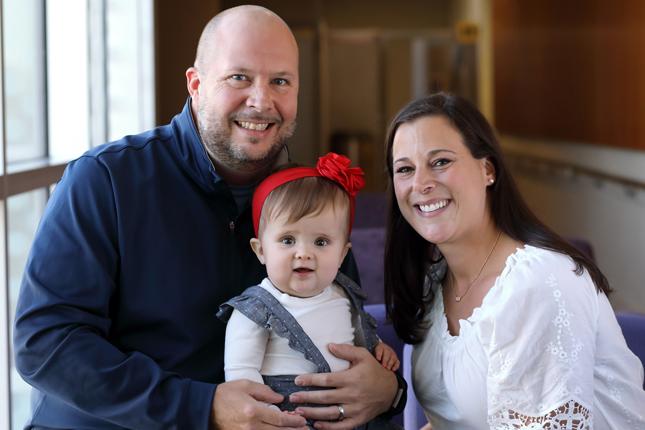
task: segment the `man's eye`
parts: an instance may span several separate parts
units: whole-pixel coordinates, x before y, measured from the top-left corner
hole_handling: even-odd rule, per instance
[[[279,241],[284,245],[292,245],[295,243],[295,239],[292,237],[284,237]]]
[[[320,238],[318,239],[316,239],[314,243],[315,245],[320,247],[325,246],[329,244],[329,240],[328,239]]]
[[[287,79],[281,78],[277,78],[273,80],[273,83],[279,86],[285,86],[289,84],[289,82]]]
[[[248,86],[251,82],[250,78],[247,75],[243,74],[233,74],[228,77],[228,81],[231,86],[235,88],[240,88]]]

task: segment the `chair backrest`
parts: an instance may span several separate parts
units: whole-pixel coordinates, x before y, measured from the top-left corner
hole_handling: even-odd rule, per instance
[[[361,192],[356,196],[355,217],[351,238],[352,246],[352,251],[358,267],[361,280],[361,286],[368,296],[366,303],[371,304],[384,303],[384,284],[383,261],[385,241],[386,203],[386,196],[384,192]]]
[[[387,198],[385,192],[361,192],[356,195],[354,228],[362,228],[385,227],[387,215]]]
[[[589,241],[585,239],[578,237],[569,237],[565,238],[568,242],[588,257],[593,261],[595,261],[595,256],[593,247]]]
[[[621,328],[627,344],[630,349],[641,361],[641,362],[645,368],[645,315],[636,313],[618,312],[616,314],[617,320]],[[645,380],[643,386],[645,387]]]
[[[384,303],[384,274],[383,269],[385,238],[385,227],[372,227],[370,228],[354,228],[351,235],[352,251],[358,267],[362,288],[368,296],[366,304],[380,304]]]
[[[403,348],[404,344],[401,339],[399,339],[392,325],[387,323],[385,305],[381,303],[377,304],[373,304],[365,305],[364,309],[376,319],[378,325],[377,328],[377,333],[380,339],[392,348],[393,348],[400,360],[403,366],[404,364],[402,359],[403,355]],[[399,414],[392,419],[392,421],[402,426],[403,424],[403,414]]]
[[[381,340],[394,349],[401,362],[401,373],[408,384],[407,397],[407,402],[403,413],[394,417],[393,421],[403,426],[405,430],[417,430],[427,423],[424,413],[416,398],[412,387],[411,368],[411,358],[412,346],[404,343],[397,335],[392,325],[386,321],[386,313],[384,304],[371,304],[365,306],[365,310],[375,318],[378,324],[377,332]]]
[[[424,426],[427,422],[424,412],[415,395],[412,383],[412,375],[411,358],[413,349],[412,345],[406,344],[404,346],[402,363],[404,363],[403,370],[404,377],[408,383],[407,398],[407,402],[403,413],[404,429],[409,430],[413,429],[417,430]]]

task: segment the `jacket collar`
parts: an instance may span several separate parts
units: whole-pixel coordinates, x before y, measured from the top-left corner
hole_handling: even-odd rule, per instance
[[[173,118],[170,124],[175,140],[175,146],[177,155],[181,161],[185,170],[201,188],[208,192],[220,190],[224,184],[221,178],[215,170],[203,144],[192,114],[191,103],[191,99],[189,96],[181,112]]]

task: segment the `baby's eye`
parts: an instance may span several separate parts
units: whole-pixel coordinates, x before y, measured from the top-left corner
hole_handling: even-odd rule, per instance
[[[281,244],[286,245],[292,245],[295,243],[295,239],[291,236],[285,236],[280,239]]]
[[[317,246],[321,247],[326,246],[329,244],[329,240],[324,238],[319,238],[315,240],[314,244]]]

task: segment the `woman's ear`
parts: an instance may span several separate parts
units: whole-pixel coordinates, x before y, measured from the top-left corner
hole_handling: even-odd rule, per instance
[[[258,238],[254,238],[250,239],[250,244],[252,249],[256,255],[261,264],[265,265],[265,260],[263,252],[263,250],[261,242]]]
[[[491,162],[489,158],[484,158],[482,162],[483,162],[483,167],[487,185],[493,185],[496,179],[496,173],[494,164]]]

